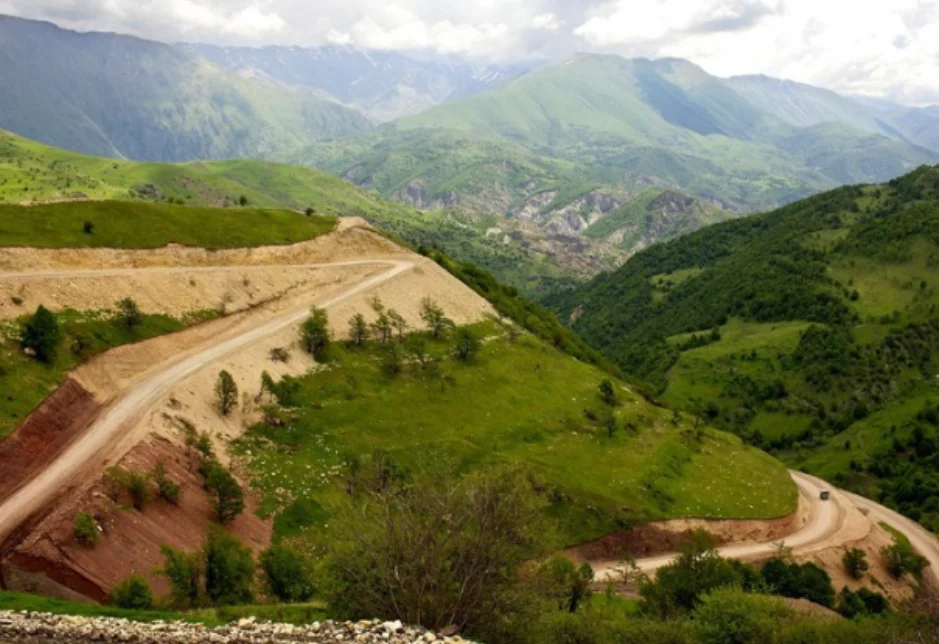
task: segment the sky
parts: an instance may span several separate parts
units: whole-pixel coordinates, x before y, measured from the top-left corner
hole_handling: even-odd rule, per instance
[[[0,13],[51,21],[69,29],[125,32],[154,40],[202,42],[229,45],[317,45],[332,43],[422,55],[434,54],[497,63],[560,59],[579,51],[638,56],[687,58],[719,76],[757,73],[809,83],[845,92],[888,98],[910,104],[939,103],[939,0],[460,0],[456,2],[441,0],[0,0]]]

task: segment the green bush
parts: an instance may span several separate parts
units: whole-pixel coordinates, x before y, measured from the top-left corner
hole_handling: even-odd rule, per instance
[[[862,578],[864,573],[869,569],[869,565],[866,559],[866,553],[862,550],[858,548],[852,548],[843,555],[842,561],[845,569],[852,578],[857,579]]]
[[[908,572],[918,578],[929,562],[914,550],[908,541],[901,540],[893,545],[882,548],[881,553],[885,566],[890,574],[898,579]]]
[[[793,616],[793,611],[780,600],[769,596],[747,593],[735,588],[726,588],[716,590],[701,596],[700,601],[693,614],[692,627],[696,640],[702,644],[760,644],[773,641],[781,623]]]
[[[210,526],[206,543],[203,549],[205,572],[205,593],[212,603],[218,605],[250,603],[253,599],[253,587],[255,567],[250,548],[244,545],[234,536],[217,526]]]
[[[60,341],[61,334],[56,316],[41,304],[33,315],[29,317],[25,323],[21,337],[21,344],[23,348],[32,351],[37,360],[46,363],[51,363],[55,361],[58,345]]]
[[[332,337],[329,325],[327,313],[323,310],[313,306],[310,311],[310,317],[301,325],[300,337],[301,347],[315,359],[321,359],[323,352],[327,349],[331,342]]]
[[[145,579],[135,573],[113,588],[110,594],[111,602],[118,607],[126,609],[145,610],[151,609],[153,604],[153,598],[151,590]]]
[[[242,488],[229,471],[216,462],[209,470],[206,480],[206,487],[216,494],[215,508],[216,520],[221,524],[225,524],[231,521],[244,510],[244,494]]]
[[[260,560],[260,565],[263,572],[268,593],[282,602],[299,602],[309,600],[314,594],[313,572],[309,564],[301,554],[295,550],[282,545],[273,545],[262,553]]]
[[[88,512],[81,512],[76,515],[74,522],[74,535],[77,542],[86,546],[93,546],[99,538],[99,533],[97,525],[93,517]]]
[[[168,478],[164,462],[160,460],[154,468],[152,474],[154,481],[157,485],[158,495],[165,500],[174,505],[178,505],[180,494],[180,486],[176,483]]]
[[[223,416],[228,415],[233,408],[237,405],[238,389],[234,379],[228,371],[223,370],[219,373],[215,388],[216,402],[220,411]]]

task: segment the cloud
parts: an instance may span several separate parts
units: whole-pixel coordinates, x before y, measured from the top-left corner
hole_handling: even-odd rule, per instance
[[[540,14],[534,17],[532,21],[532,28],[555,32],[561,27],[562,23],[554,13],[548,12],[549,13]]]
[[[423,0],[0,0],[0,13],[50,20],[66,28],[122,32],[169,42],[184,40],[224,44],[347,45],[511,63],[536,59],[556,60],[582,50],[636,56],[688,58],[717,75],[761,73],[853,92],[913,102],[939,102],[939,0],[860,1],[856,0],[462,0],[458,3]]]

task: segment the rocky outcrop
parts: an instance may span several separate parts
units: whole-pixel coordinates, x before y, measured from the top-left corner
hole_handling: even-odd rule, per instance
[[[408,182],[405,187],[397,191],[392,198],[409,204],[416,208],[423,210],[436,210],[448,207],[454,205],[458,200],[458,196],[455,192],[451,191],[439,196],[429,195],[425,188],[423,180],[419,179],[415,179]]]
[[[0,642],[34,643],[47,642],[68,642],[72,644],[83,644],[91,642],[127,642],[143,644],[193,644],[207,642],[222,644],[244,644],[265,642],[333,644],[343,642],[395,644],[446,643],[458,644],[469,641],[457,636],[439,635],[418,627],[403,626],[400,621],[319,622],[304,625],[264,622],[258,622],[253,618],[244,618],[225,626],[208,628],[201,624],[177,621],[136,622],[124,619],[79,617],[46,613],[0,611]]]

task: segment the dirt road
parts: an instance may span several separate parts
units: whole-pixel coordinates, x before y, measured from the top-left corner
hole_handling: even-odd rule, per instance
[[[388,270],[364,279],[341,291],[312,301],[299,308],[276,314],[253,327],[175,360],[170,360],[111,404],[92,425],[81,439],[63,452],[51,465],[21,488],[0,505],[0,543],[33,513],[40,509],[80,475],[86,466],[120,441],[126,433],[131,432],[137,419],[164,393],[189,376],[210,364],[222,359],[243,348],[299,322],[308,315],[310,304],[328,309],[415,268],[416,260],[404,259],[375,259],[303,265],[299,267],[318,268],[370,265],[387,265]],[[0,274],[0,279],[39,279],[57,276],[73,277],[171,271],[230,270],[225,267],[199,268],[183,267],[178,268],[126,269],[108,269],[89,271]],[[244,267],[230,269],[242,271]]]
[[[781,541],[796,554],[811,552],[852,542],[870,528],[870,520],[881,521],[895,528],[907,536],[918,551],[929,560],[931,565],[926,573],[939,583],[939,539],[914,522],[870,500],[838,489],[815,477],[800,472],[790,471],[791,476],[810,505],[810,519],[802,528]],[[778,541],[763,543],[747,543],[730,545],[717,549],[723,557],[738,559],[757,559],[772,555],[778,545]],[[623,562],[597,562],[592,564],[598,582],[620,579],[624,566]],[[674,560],[676,553],[636,560],[637,567],[646,574],[651,573]],[[822,490],[829,490],[831,499],[823,502],[819,497]]]

